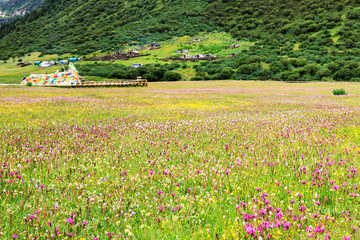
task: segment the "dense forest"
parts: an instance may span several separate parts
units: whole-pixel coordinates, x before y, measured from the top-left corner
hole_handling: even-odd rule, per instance
[[[236,39],[255,42],[253,46],[243,54],[232,59],[225,59],[202,63],[196,66],[196,79],[270,79],[290,81],[305,80],[325,80],[330,79],[352,81],[359,81],[360,73],[359,67],[360,45],[360,0],[342,0],[338,1],[328,0],[207,0],[154,0],[47,0],[45,6],[11,23],[3,25],[0,29],[0,59],[23,55],[31,52],[40,51],[44,54],[56,53],[60,54],[69,53],[80,55],[88,54],[97,51],[116,51],[126,44],[139,45],[155,41],[163,41],[176,36],[195,35],[201,32],[224,31],[229,33]]]

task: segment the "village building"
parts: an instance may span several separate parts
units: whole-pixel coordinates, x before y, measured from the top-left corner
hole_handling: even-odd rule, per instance
[[[161,44],[157,43],[152,43],[148,45],[148,48],[151,50],[160,48]]]
[[[180,59],[187,60],[206,60],[215,59],[216,57],[216,55],[210,54],[202,54],[190,55],[188,52],[188,54],[180,56]]]
[[[131,65],[133,66],[131,67],[137,68],[142,66],[142,64],[140,63],[135,63]]]
[[[177,54],[184,53],[188,53],[189,51],[184,49],[183,50],[177,51],[176,52]]]
[[[140,53],[138,51],[134,50],[129,50],[127,54],[127,56],[132,57],[136,57],[140,55]]]

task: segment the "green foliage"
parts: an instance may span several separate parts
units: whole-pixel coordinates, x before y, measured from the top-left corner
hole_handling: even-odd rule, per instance
[[[135,45],[164,40],[176,37],[220,30],[231,33],[234,38],[253,40],[260,40],[260,45],[269,45],[286,53],[292,52],[291,44],[280,46],[281,42],[285,39],[291,42],[302,42],[301,47],[314,49],[320,46],[329,46],[333,45],[332,34],[321,35],[317,32],[343,26],[343,15],[347,17],[347,22],[358,20],[359,16],[358,7],[360,3],[356,0],[341,0],[336,2],[328,0],[314,3],[309,0],[291,1],[286,4],[275,3],[264,0],[227,1],[219,0],[159,1],[140,0],[128,1],[108,0],[104,1],[66,0],[53,0],[46,2],[44,7],[1,27],[0,32],[0,48],[8,54],[19,55],[35,51],[40,51],[44,53],[76,53],[82,55],[98,51],[106,52],[116,50],[125,44],[131,43]],[[348,48],[356,47],[359,37],[359,31],[355,24],[348,24],[337,33],[340,37],[339,44]],[[222,50],[227,44],[210,46],[200,45],[201,51],[214,54]],[[182,49],[191,49],[191,45],[187,45]]]
[[[349,81],[353,76],[353,74],[351,70],[347,69],[341,69],[337,71],[334,76],[334,79],[340,81]]]
[[[178,81],[182,79],[182,78],[181,74],[174,72],[169,72],[171,71],[167,72],[164,75],[164,81]]]
[[[200,81],[204,80],[204,78],[200,76],[195,76],[191,78],[190,81]]]
[[[279,61],[274,61],[276,62],[272,62],[270,65],[270,71],[272,71],[274,73],[278,73],[285,69],[284,65]]]
[[[342,88],[338,89],[334,89],[333,91],[333,95],[347,95],[347,92]]]
[[[78,65],[77,68],[80,74],[86,76],[99,76],[105,78],[128,79],[136,79],[138,75],[151,82],[154,81],[176,81],[181,80],[181,74],[174,72],[170,71],[168,68],[174,69],[174,65],[170,67],[167,65],[147,64],[138,68],[135,68],[119,64],[107,63],[97,63],[93,64],[86,64]]]
[[[300,77],[300,73],[296,71],[283,71],[281,75],[281,79],[284,81],[298,81]]]
[[[331,71],[326,67],[321,67],[317,73],[317,77],[318,76],[321,78],[325,77],[329,77],[331,75]]]
[[[261,67],[261,65],[257,63],[251,63],[249,64],[244,64],[238,68],[237,72],[241,74],[248,74],[248,75],[260,69]]]
[[[26,86],[31,87],[32,86],[32,82],[28,82],[27,81]]]

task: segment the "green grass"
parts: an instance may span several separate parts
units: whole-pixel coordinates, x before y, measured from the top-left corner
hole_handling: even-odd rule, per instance
[[[33,53],[29,56],[25,56],[21,58],[24,62],[28,62],[32,63],[32,65],[21,67],[16,66],[19,58],[12,59],[4,63],[4,61],[0,61],[0,84],[16,84],[22,81],[24,76],[27,76],[32,73],[42,74],[51,73],[55,72],[57,70],[62,71],[62,67],[57,66],[53,67],[47,68],[42,69],[38,66],[33,65],[36,60],[46,61],[47,60],[56,60],[57,55],[50,55],[39,57],[40,53]]]
[[[176,54],[176,51],[185,48],[191,48],[188,52],[192,55],[203,53],[212,53],[220,57],[226,57],[232,53],[239,53],[243,50],[248,48],[254,44],[251,42],[247,42],[237,41],[228,34],[224,33],[213,33],[207,34],[198,35],[194,37],[186,36],[178,38],[174,38],[168,41],[160,42],[162,44],[160,49],[152,50],[144,50],[139,52],[142,54],[150,54],[152,55],[126,60],[113,61],[130,67],[134,63],[140,63],[145,64],[154,63],[165,64],[165,61],[160,60]],[[41,74],[46,73],[51,73],[57,70],[62,71],[62,67],[54,67],[42,69],[37,66],[32,65],[21,68],[16,66],[18,58],[9,60],[5,64],[2,60],[0,63],[0,83],[20,83],[23,77],[33,73]],[[23,62],[29,62],[33,63],[37,60],[45,61],[45,60],[68,59],[74,56],[71,54],[59,55],[47,55],[39,57],[40,53],[32,53],[31,55],[22,57]],[[183,74],[183,79],[188,80],[195,75],[195,71],[191,67],[200,63],[196,62],[188,62],[185,63],[189,68],[185,70],[178,70],[179,73]],[[199,38],[203,39],[203,42],[190,45],[183,44],[195,38]],[[101,81],[103,78],[92,76],[86,76],[86,80],[93,81]],[[238,43],[241,47],[234,49],[225,49],[225,46],[229,46],[234,43]],[[93,61],[81,61],[76,64],[82,64],[93,63]],[[96,52],[96,56],[103,56],[108,54],[106,53]],[[124,50],[136,49],[136,47],[127,46]],[[93,53],[85,56],[87,58],[93,57]]]
[[[146,56],[142,57],[134,58],[127,60],[118,60],[114,62],[130,66],[134,63],[140,63],[144,64],[153,63],[158,63],[162,64],[166,62],[160,60],[172,56],[176,55],[176,51],[184,49],[188,49],[191,55],[210,53],[217,55],[219,57],[226,57],[232,53],[240,53],[242,50],[247,49],[254,44],[253,42],[243,41],[237,41],[228,34],[224,33],[215,33],[208,34],[203,34],[192,37],[189,36],[177,37],[167,41],[159,42],[162,46],[158,49],[152,50],[139,50],[141,46],[135,47],[126,46],[125,51],[137,49],[141,54],[151,54],[150,56]],[[184,43],[196,38],[200,38],[203,39],[203,42],[188,45]],[[234,49],[225,49],[225,46],[229,46],[234,43],[238,43],[241,47]],[[107,55],[106,53],[96,53],[96,56],[102,56]],[[188,62],[186,63],[191,66],[198,63],[194,63]],[[94,56],[91,54],[86,56],[86,58],[90,58]],[[86,64],[86,61],[84,61],[78,64]]]

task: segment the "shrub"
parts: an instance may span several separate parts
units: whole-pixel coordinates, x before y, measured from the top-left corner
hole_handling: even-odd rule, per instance
[[[190,81],[201,81],[205,79],[201,76],[195,76],[191,78]]]
[[[252,63],[250,64],[245,64],[239,67],[237,71],[238,73],[245,74],[250,74],[256,71],[261,68],[261,65],[257,63]]]
[[[227,67],[223,69],[222,70],[220,74],[220,79],[230,79],[232,77],[233,73],[232,69],[229,67]]]
[[[329,77],[322,77],[321,80],[322,81],[326,82],[330,82],[335,81],[331,78]]]
[[[338,89],[334,89],[333,91],[333,95],[347,95],[347,92],[342,88]]]
[[[307,61],[306,59],[302,58],[298,59],[296,59],[295,66],[298,67],[302,67],[306,65]]]
[[[295,71],[284,71],[281,75],[282,80],[285,81],[298,81],[300,77],[300,76],[299,72]]]
[[[322,67],[322,69],[321,67],[317,73],[317,75],[321,78],[325,77],[329,77],[331,75],[331,71],[326,67]]]
[[[273,73],[277,73],[285,69],[284,65],[280,62],[278,61],[274,61],[276,62],[272,62],[269,67],[270,67],[270,69]]]
[[[347,69],[342,69],[340,70],[339,70],[335,73],[334,78],[335,80],[342,81],[346,81],[350,80],[353,76],[353,72],[352,74],[351,70]]]
[[[309,64],[305,66],[304,69],[306,72],[307,73],[311,75],[314,75],[318,70],[318,65],[316,64]]]
[[[123,78],[124,78],[125,72],[126,71],[120,70],[114,70],[111,77],[120,79]]]
[[[28,82],[27,81],[26,86],[31,87],[32,86],[32,82]]]
[[[164,80],[167,81],[177,81],[182,79],[182,78],[180,73],[172,72],[169,71],[165,73],[164,76]]]

